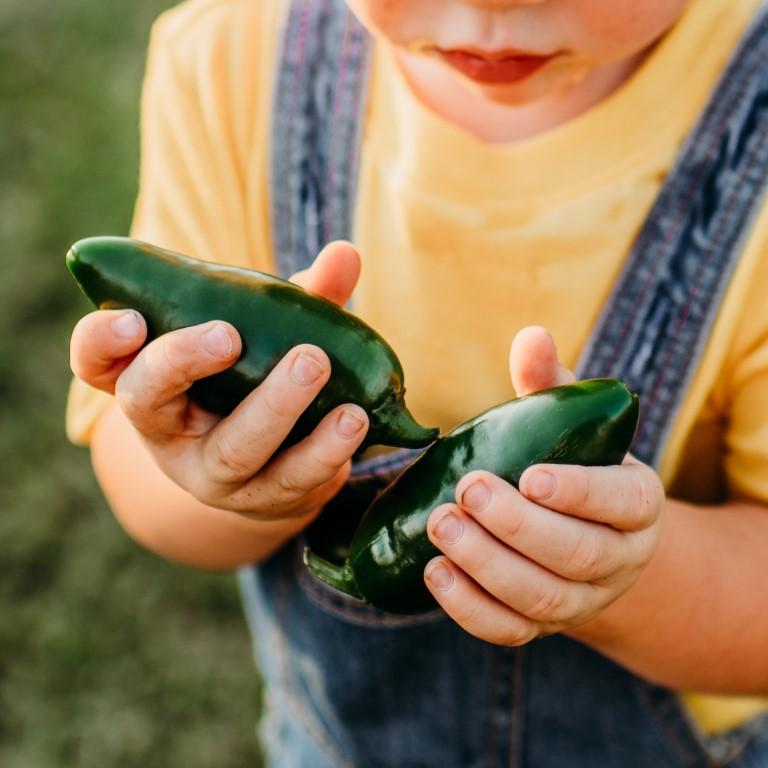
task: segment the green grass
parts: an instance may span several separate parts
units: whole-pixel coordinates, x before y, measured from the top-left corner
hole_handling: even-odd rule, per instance
[[[138,169],[138,100],[149,26],[156,15],[174,3],[167,0],[135,0],[126,4],[95,0],[7,0],[0,4],[0,100],[3,117],[0,133],[0,232],[4,252],[0,261],[0,685],[0,764],[5,768],[177,768],[198,768],[261,765],[254,731],[260,704],[258,681],[232,575],[205,575],[163,562],[134,545],[114,522],[92,477],[87,451],[67,444],[62,428],[68,380],[68,337],[75,320],[88,309],[64,269],[64,254],[71,241],[93,234],[128,232]]]

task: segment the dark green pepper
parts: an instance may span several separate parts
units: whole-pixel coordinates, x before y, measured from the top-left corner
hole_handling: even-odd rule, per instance
[[[439,553],[425,533],[429,515],[438,505],[455,500],[455,487],[462,476],[479,468],[494,473],[516,486],[525,469],[537,463],[604,465],[620,464],[628,450],[637,426],[639,411],[638,397],[616,379],[594,379],[545,390],[502,404],[464,423],[437,440],[374,499],[354,533],[345,564],[335,565],[306,550],[305,561],[312,572],[327,584],[382,609],[397,613],[416,613],[435,605],[422,579],[426,563]]]
[[[295,345],[307,342],[321,347],[330,357],[332,369],[330,380],[304,413],[289,438],[290,443],[308,434],[330,410],[344,403],[355,403],[367,411],[371,424],[363,445],[378,443],[412,448],[429,444],[439,431],[417,424],[404,405],[403,369],[393,350],[372,328],[340,307],[285,280],[258,272],[194,259],[127,238],[99,237],[82,240],[74,244],[67,255],[67,266],[87,297],[100,309],[132,308],[143,314],[148,326],[149,340],[170,331],[216,319],[227,321],[237,328],[243,343],[242,356],[232,368],[194,383],[188,395],[202,407],[225,416],[263,380],[281,358]]]

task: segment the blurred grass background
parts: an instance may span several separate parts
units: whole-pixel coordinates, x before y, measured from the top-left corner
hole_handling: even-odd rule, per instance
[[[65,271],[64,254],[71,241],[93,234],[126,234],[136,190],[138,154],[138,101],[150,23],[172,0],[134,0],[126,4],[91,0],[0,0],[0,229],[3,251],[0,261],[0,683],[0,765],[4,768],[178,768],[202,768],[261,765],[254,729],[259,709],[259,689],[232,575],[205,575],[163,562],[132,543],[113,521],[92,476],[87,451],[67,444],[62,428],[68,380],[68,337],[75,320],[89,309]]]

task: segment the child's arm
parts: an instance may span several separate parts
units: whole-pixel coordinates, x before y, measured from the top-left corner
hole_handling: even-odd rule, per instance
[[[264,558],[309,523],[348,477],[350,459],[365,435],[368,416],[356,405],[341,406],[328,414],[308,438],[274,456],[290,429],[329,378],[331,365],[323,350],[305,344],[289,352],[264,381],[234,412],[222,420],[192,404],[184,393],[193,381],[229,367],[239,357],[240,341],[235,329],[222,322],[209,323],[167,334],[141,348],[147,333],[142,317],[130,311],[98,311],[80,320],[72,336],[71,357],[73,372],[91,385],[116,394],[116,405],[104,414],[97,426],[92,441],[93,462],[100,484],[124,527],[135,538],[166,557],[200,567],[230,568]],[[342,304],[348,298],[359,274],[359,257],[348,244],[332,244],[319,256],[312,268],[295,279],[306,287]]]
[[[664,529],[657,551],[632,588],[593,620],[569,633],[643,676],[679,690],[768,695],[768,580],[766,573],[768,530],[768,509],[759,504],[731,502],[709,508],[667,499]]]
[[[429,522],[430,540],[448,556],[434,559],[425,570],[427,585],[448,614],[472,634],[498,644],[520,645],[542,635],[565,631],[641,675],[676,689],[728,693],[768,693],[768,612],[766,608],[766,543],[768,539],[768,510],[756,503],[733,502],[712,508],[665,500],[660,480],[650,468],[630,458],[621,467],[595,468],[550,465],[542,469],[555,482],[547,489],[535,467],[522,476],[519,490],[487,472],[470,473],[457,486],[456,502],[434,510]],[[558,364],[551,338],[531,329],[518,337],[512,351],[511,367],[516,390],[523,393],[566,381],[570,375]],[[487,491],[486,499],[477,493],[477,480]]]

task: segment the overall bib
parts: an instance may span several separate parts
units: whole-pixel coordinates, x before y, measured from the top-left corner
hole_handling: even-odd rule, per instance
[[[334,591],[309,575],[300,558],[306,539],[300,536],[263,564],[239,572],[244,603],[266,692],[266,715],[261,729],[270,767],[281,768],[700,768],[705,766],[768,767],[768,718],[762,717],[715,739],[706,739],[689,718],[677,694],[639,678],[585,646],[562,636],[551,636],[518,648],[497,647],[470,636],[437,609],[418,616],[391,616]],[[652,466],[657,463],[753,221],[763,202],[768,168],[768,15],[762,13],[748,32],[683,149],[639,235],[580,362],[578,377],[618,376],[641,395],[642,420],[631,452]],[[328,240],[350,237],[370,41],[341,0],[294,0],[286,20],[275,94],[272,158],[273,237],[279,271],[286,276],[308,265]],[[401,451],[357,465],[336,509],[354,500],[360,509],[417,451]]]

